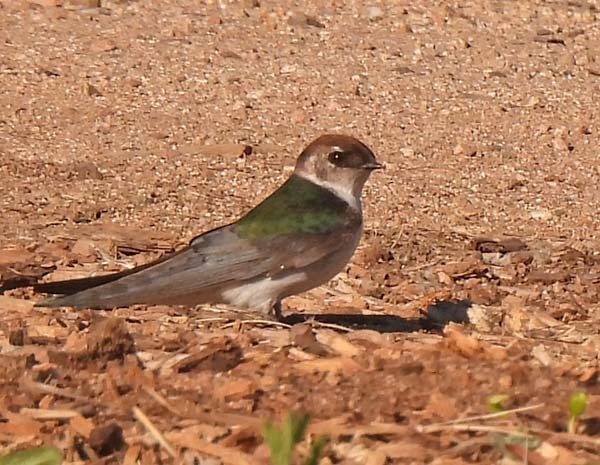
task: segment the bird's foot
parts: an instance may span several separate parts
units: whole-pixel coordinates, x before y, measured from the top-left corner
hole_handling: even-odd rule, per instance
[[[269,312],[269,316],[270,316],[279,322],[282,322],[284,318],[282,312],[282,305],[280,301],[277,301],[271,308]]]

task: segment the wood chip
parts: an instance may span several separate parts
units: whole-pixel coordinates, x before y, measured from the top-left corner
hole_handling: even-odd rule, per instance
[[[333,358],[309,360],[297,363],[295,366],[299,371],[308,372],[328,372],[348,374],[354,373],[363,369],[358,363],[350,358],[344,357],[337,357]]]

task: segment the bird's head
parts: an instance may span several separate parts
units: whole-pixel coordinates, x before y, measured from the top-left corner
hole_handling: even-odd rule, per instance
[[[359,198],[363,187],[372,171],[384,167],[376,159],[375,155],[364,143],[353,137],[342,135],[323,135],[318,138],[308,145],[298,158],[295,169],[295,174],[332,190],[342,196],[351,195],[354,199]]]

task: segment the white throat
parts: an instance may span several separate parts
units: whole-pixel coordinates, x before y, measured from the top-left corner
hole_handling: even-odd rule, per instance
[[[356,195],[353,191],[352,185],[344,185],[337,183],[332,183],[326,180],[320,179],[313,175],[308,173],[296,173],[296,175],[303,178],[332,192],[337,196],[342,199],[358,212],[362,213],[361,197],[360,192]]]

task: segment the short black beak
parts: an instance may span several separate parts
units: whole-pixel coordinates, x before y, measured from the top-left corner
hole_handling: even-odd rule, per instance
[[[369,162],[371,163],[367,163],[362,166],[364,169],[373,170],[380,169],[384,169],[385,167],[386,166],[378,162]]]

